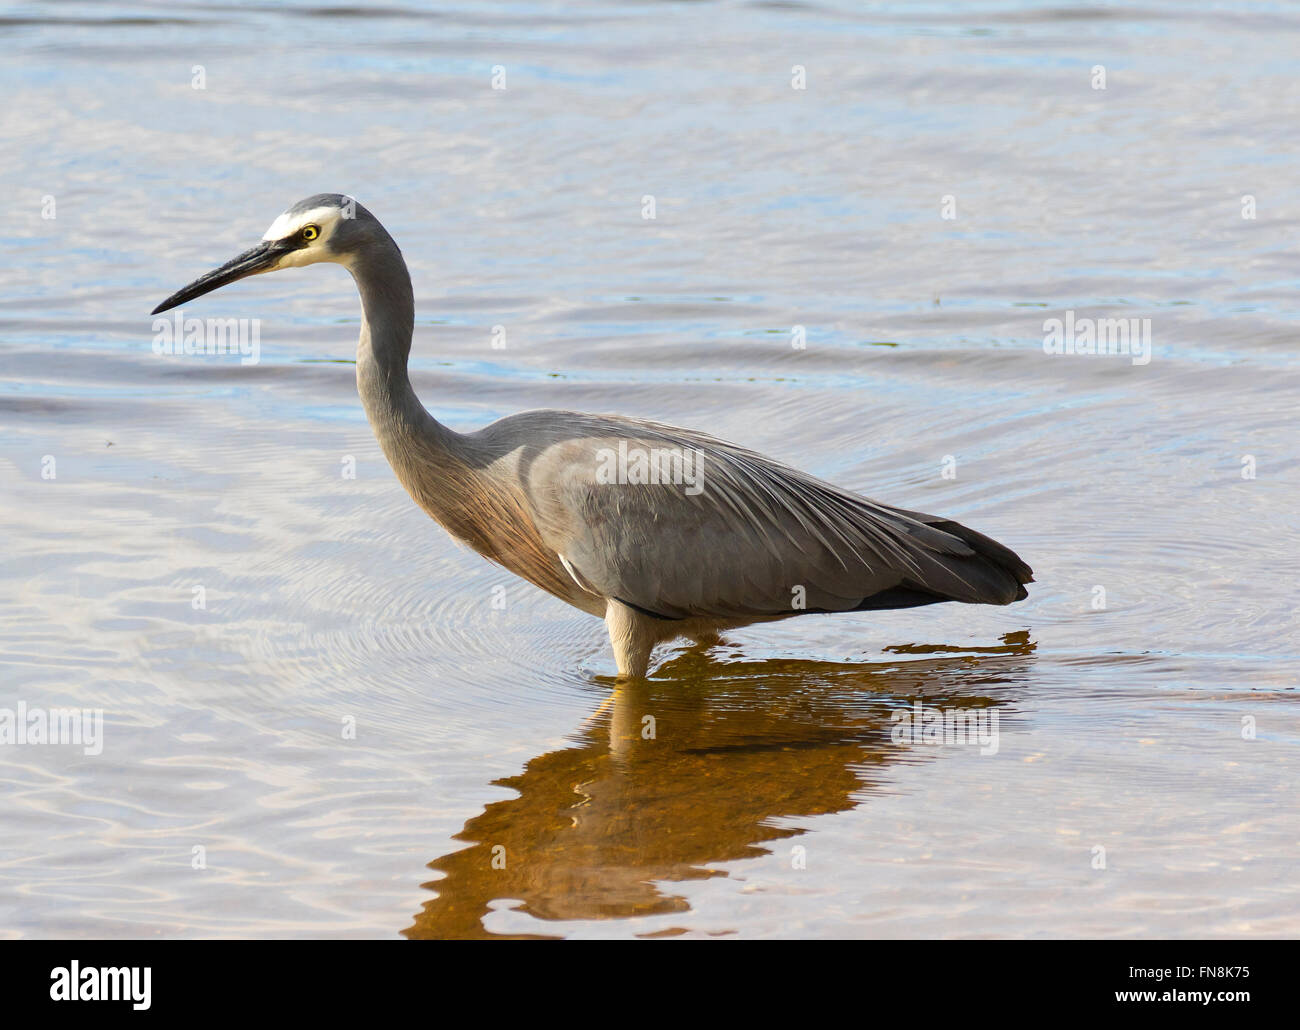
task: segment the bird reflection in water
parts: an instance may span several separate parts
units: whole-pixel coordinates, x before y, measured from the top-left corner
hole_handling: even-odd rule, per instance
[[[495,781],[518,792],[518,797],[490,804],[456,836],[470,845],[429,863],[444,876],[424,886],[436,893],[403,933],[409,938],[456,938],[557,935],[491,933],[483,920],[502,904],[543,921],[627,918],[689,911],[687,900],[671,891],[672,882],[724,875],[717,864],[768,854],[772,842],[804,833],[788,820],[844,811],[856,806],[885,783],[889,764],[938,757],[943,749],[891,742],[892,714],[919,701],[930,708],[995,709],[1013,700],[1035,649],[1024,632],[1006,635],[1001,645],[987,648],[908,646],[891,649],[905,661],[846,664],[795,660],[720,663],[697,647],[676,656],[650,681],[621,683],[576,736],[576,746],[539,755],[519,775]]]

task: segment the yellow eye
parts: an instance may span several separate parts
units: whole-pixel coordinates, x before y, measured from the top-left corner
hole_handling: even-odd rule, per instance
[[[308,241],[314,240],[319,237],[320,233],[319,227],[315,225],[307,225],[302,230],[302,237]]]

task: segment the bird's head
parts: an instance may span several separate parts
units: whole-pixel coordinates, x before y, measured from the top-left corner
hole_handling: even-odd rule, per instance
[[[376,232],[383,233],[383,229],[371,213],[350,197],[338,194],[318,194],[296,203],[276,218],[257,245],[195,280],[163,301],[152,313],[156,315],[233,282],[257,274],[327,261],[348,265],[356,251]]]

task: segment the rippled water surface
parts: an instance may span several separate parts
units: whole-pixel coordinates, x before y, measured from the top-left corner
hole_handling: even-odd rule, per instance
[[[0,186],[6,199],[0,304],[0,706],[103,710],[103,753],[69,745],[0,744],[0,933],[15,936],[1293,936],[1300,932],[1296,583],[1300,568],[1297,332],[1300,328],[1300,14],[1272,3],[559,3],[522,2],[373,8],[280,4],[24,4],[0,9]],[[1026,603],[799,619],[737,632],[714,648],[667,647],[649,684],[615,690],[605,627],[461,549],[409,501],[377,448],[356,396],[353,361],[360,313],[350,276],[332,265],[256,278],[186,306],[187,315],[260,319],[260,358],[155,355],[150,308],[179,286],[252,244],[284,206],[319,190],[352,193],[384,220],[410,262],[418,307],[411,376],[424,404],[458,430],[535,406],[621,412],[702,428],[887,502],[957,518],[1015,547],[1037,573]],[[1044,319],[1149,318],[1151,360],[1044,353]],[[998,749],[892,740],[894,715],[918,704],[998,715]]]

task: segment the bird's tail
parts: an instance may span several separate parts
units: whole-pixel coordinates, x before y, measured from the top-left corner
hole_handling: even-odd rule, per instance
[[[1007,604],[1027,598],[1026,584],[1034,581],[1032,569],[1012,550],[983,534],[950,520],[937,519],[928,523],[935,528],[956,536],[972,548],[980,558],[1014,578],[1017,590],[1015,595]]]
[[[904,582],[903,591],[919,591],[918,599],[911,604],[935,603],[924,599],[925,594],[933,595],[935,601],[955,600],[970,603],[1007,605],[1027,598],[1025,584],[1033,582],[1033,572],[1029,565],[1010,549],[987,536],[952,520],[921,513],[890,508],[891,513],[922,524],[959,541],[950,552],[940,544],[937,564],[954,578],[948,582],[957,589],[944,589],[942,585],[948,576],[927,576],[925,584]],[[934,548],[934,542],[927,540],[928,545]]]

